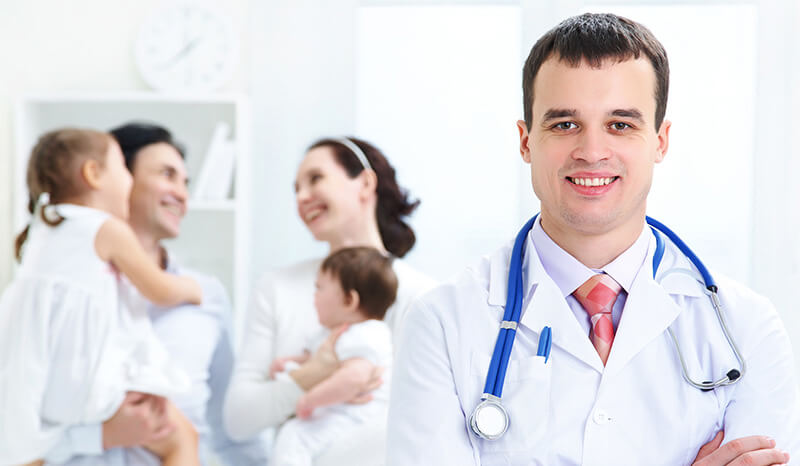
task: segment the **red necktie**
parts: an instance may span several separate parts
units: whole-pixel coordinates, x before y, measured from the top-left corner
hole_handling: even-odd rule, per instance
[[[573,292],[574,296],[590,316],[591,322],[590,338],[604,365],[606,364],[614,338],[614,330],[611,313],[614,304],[622,287],[607,274],[598,274],[591,277]]]

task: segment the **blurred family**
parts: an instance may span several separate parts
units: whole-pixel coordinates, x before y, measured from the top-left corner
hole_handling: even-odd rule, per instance
[[[256,286],[248,316],[243,348],[235,365],[229,325],[231,306],[226,291],[217,279],[182,267],[161,244],[163,240],[178,237],[189,199],[183,149],[166,129],[152,124],[130,123],[105,133],[89,129],[63,128],[41,136],[30,157],[27,173],[31,222],[15,243],[20,270],[0,301],[0,430],[0,464],[133,465],[207,465],[213,456],[225,464],[381,464],[384,458],[392,341],[411,302],[435,283],[400,259],[414,246],[415,235],[404,219],[418,206],[398,184],[392,166],[376,147],[357,139],[324,139],[312,145],[301,164],[295,182],[298,214],[317,240],[328,242],[331,255],[267,274]]]
[[[183,150],[164,127],[131,122],[108,132],[64,127],[41,135],[30,156],[27,171],[29,224],[15,242],[19,271],[0,299],[0,465],[211,465],[366,465],[693,464],[698,466],[786,464],[800,448],[800,399],[789,337],[771,303],[725,276],[716,281],[677,235],[645,216],[654,167],[666,157],[671,122],[665,118],[669,78],[666,50],[645,26],[617,15],[588,13],[565,20],[536,41],[523,68],[524,119],[517,122],[521,160],[530,165],[531,185],[542,207],[509,243],[441,287],[403,259],[417,241],[408,219],[420,203],[401,187],[386,156],[372,144],[357,138],[325,138],[310,145],[294,178],[297,214],[315,239],[328,245],[328,255],[266,273],[253,287],[240,348],[235,358],[229,327],[231,304],[220,280],[182,267],[161,242],[178,236],[187,207],[187,177]]]

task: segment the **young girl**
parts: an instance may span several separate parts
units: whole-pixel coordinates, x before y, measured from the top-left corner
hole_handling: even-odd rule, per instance
[[[43,135],[33,149],[27,171],[31,223],[16,240],[16,255],[21,262],[16,277],[0,298],[0,464],[40,463],[71,425],[103,422],[113,415],[129,390],[169,397],[189,384],[187,376],[173,367],[151,330],[139,291],[147,300],[165,306],[201,301],[201,289],[195,281],[163,272],[147,257],[126,221],[132,180],[116,142],[106,133],[77,129],[61,129]],[[168,402],[167,417],[176,428],[166,439],[144,446],[170,465],[198,465],[196,435],[190,423]]]
[[[348,437],[358,427],[370,421],[385,420],[388,406],[388,383],[384,379],[384,384],[373,393],[374,398],[365,404],[347,404],[358,395],[358,389],[369,381],[376,367],[384,368],[383,377],[387,380],[392,359],[391,331],[383,320],[387,310],[395,300],[397,291],[397,278],[392,268],[392,260],[375,249],[367,247],[354,247],[339,250],[326,258],[319,270],[314,301],[320,323],[326,329],[307,342],[307,350],[304,354],[275,359],[270,368],[270,377],[289,379],[288,373],[307,360],[332,331],[344,325],[349,325],[336,342],[335,351],[341,365],[334,373],[306,392],[299,400],[296,407],[297,418],[288,420],[279,430],[274,447],[271,464],[278,466],[311,466],[314,458],[327,449],[336,439]]]

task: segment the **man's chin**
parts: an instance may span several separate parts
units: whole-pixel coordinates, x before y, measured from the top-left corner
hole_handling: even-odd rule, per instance
[[[162,214],[161,218],[155,218],[155,227],[158,231],[161,237],[165,239],[172,239],[178,237],[180,234],[182,217],[178,217],[171,214]]]
[[[614,211],[573,211],[567,211],[563,217],[565,221],[572,229],[587,234],[603,234],[612,230],[618,225],[620,217],[619,213]]]
[[[174,239],[180,235],[180,226],[166,225],[168,224],[161,224],[158,229],[159,231],[159,236],[163,239]]]

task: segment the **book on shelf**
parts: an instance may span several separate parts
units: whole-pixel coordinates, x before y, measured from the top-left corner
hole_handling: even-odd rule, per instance
[[[236,144],[230,137],[230,126],[224,122],[218,122],[214,130],[192,195],[194,200],[211,201],[228,200],[231,189],[235,172]]]

